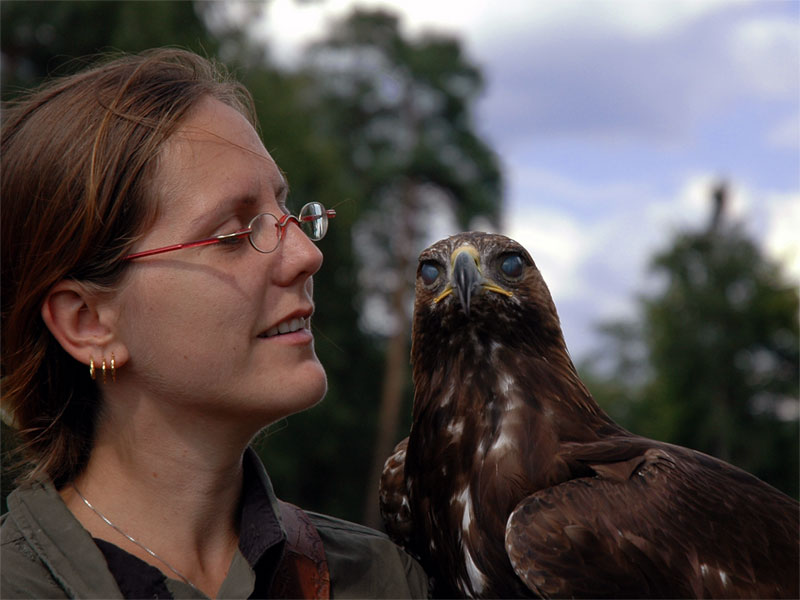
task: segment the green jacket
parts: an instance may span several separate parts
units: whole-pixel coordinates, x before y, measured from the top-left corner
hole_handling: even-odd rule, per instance
[[[104,555],[87,532],[68,510],[51,482],[45,481],[23,486],[8,496],[9,511],[3,516],[0,531],[0,598],[124,598],[109,568]],[[428,592],[427,576],[419,565],[381,533],[359,525],[323,515],[308,513],[322,540],[330,576],[331,598],[425,598]],[[220,590],[220,598],[247,598],[253,591],[255,575],[241,551],[237,551],[227,577]],[[258,482],[267,494],[283,531],[279,506],[263,466],[256,458]],[[174,598],[203,598],[196,590],[180,581],[166,579],[168,589]]]

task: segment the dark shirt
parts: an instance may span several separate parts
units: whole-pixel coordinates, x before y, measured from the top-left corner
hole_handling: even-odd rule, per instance
[[[110,571],[116,580],[120,590],[125,598],[134,598],[173,599],[172,595],[167,588],[165,575],[158,569],[114,545],[101,539],[93,538],[95,543],[104,555]]]

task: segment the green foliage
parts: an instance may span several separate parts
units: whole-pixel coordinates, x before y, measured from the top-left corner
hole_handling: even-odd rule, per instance
[[[800,384],[798,344],[798,290],[782,276],[779,266],[767,259],[740,226],[717,226],[708,231],[680,233],[669,248],[653,258],[653,269],[664,281],[664,291],[641,300],[641,322],[608,326],[604,332],[616,347],[612,368],[601,375],[598,362],[584,366],[588,382],[599,402],[624,426],[639,434],[705,451],[741,467],[797,498],[800,448],[798,441],[798,388]]]
[[[7,98],[19,89],[34,85],[44,76],[54,73],[64,74],[78,70],[86,63],[78,59],[104,52],[120,50],[134,52],[162,45],[172,45],[194,50],[205,55],[214,55],[218,46],[216,39],[210,35],[194,3],[182,1],[145,2],[132,0],[84,0],[79,2],[51,1],[4,0],[0,5],[0,36],[2,40],[3,64],[3,97]]]

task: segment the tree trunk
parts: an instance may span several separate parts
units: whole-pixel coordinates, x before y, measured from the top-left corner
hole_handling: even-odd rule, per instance
[[[411,255],[415,233],[414,221],[417,208],[413,181],[405,180],[401,201],[401,215],[396,248],[397,285],[391,296],[391,307],[396,320],[396,328],[388,343],[386,356],[382,394],[374,453],[366,494],[363,520],[366,525],[379,529],[382,525],[379,512],[378,495],[380,479],[384,463],[395,446],[401,406],[409,372],[409,355],[410,317],[408,313],[407,300],[410,283],[407,279],[411,262]]]
[[[366,496],[364,515],[364,523],[370,527],[381,528],[378,500],[379,483],[384,463],[391,453],[394,447],[403,395],[408,375],[408,320],[404,304],[406,293],[399,285],[394,295],[394,304],[402,310],[395,313],[399,318],[398,328],[388,343],[385,366],[385,373],[373,461]]]

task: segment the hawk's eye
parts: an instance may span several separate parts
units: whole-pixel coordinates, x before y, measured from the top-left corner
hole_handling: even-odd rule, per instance
[[[502,261],[500,267],[504,275],[513,279],[519,278],[522,274],[524,266],[524,261],[521,255],[514,253],[505,256]]]
[[[430,285],[434,283],[438,277],[440,272],[438,267],[434,263],[430,262],[425,262],[421,264],[419,272],[422,280],[425,285]]]

